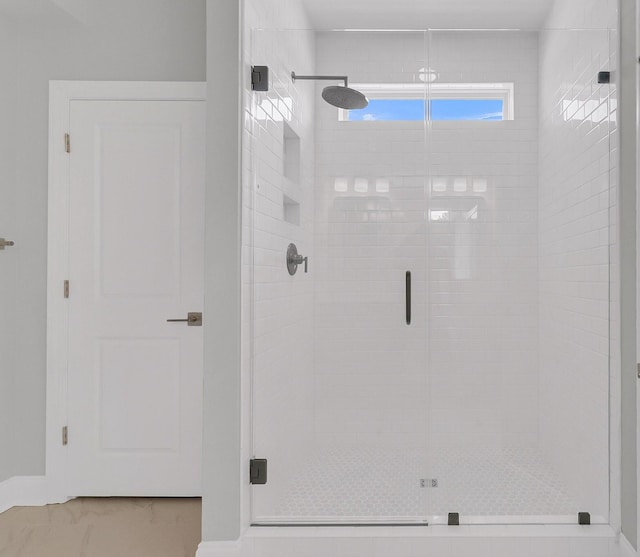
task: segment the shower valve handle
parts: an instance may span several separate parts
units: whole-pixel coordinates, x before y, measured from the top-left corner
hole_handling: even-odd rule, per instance
[[[300,265],[304,262],[304,272],[308,274],[308,257],[304,257],[301,255],[295,255],[291,257],[291,262],[296,265]]]
[[[296,274],[298,265],[304,264],[304,272],[308,274],[308,257],[303,256],[298,254],[296,244],[290,244],[287,251],[287,255],[286,260],[288,272],[292,276]]]

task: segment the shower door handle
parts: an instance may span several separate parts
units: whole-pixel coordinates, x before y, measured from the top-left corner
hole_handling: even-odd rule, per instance
[[[405,281],[405,297],[406,317],[406,321],[407,325],[411,325],[412,313],[412,302],[411,298],[412,294],[412,281],[411,272],[407,270]]]

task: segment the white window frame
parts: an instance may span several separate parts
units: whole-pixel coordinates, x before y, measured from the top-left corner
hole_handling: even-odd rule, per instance
[[[471,100],[482,99],[503,100],[503,121],[515,120],[515,106],[514,93],[515,87],[513,82],[499,83],[387,83],[383,84],[367,83],[351,84],[350,86],[366,95],[369,99],[384,100],[413,99],[423,99],[427,101],[438,99],[467,99]],[[342,122],[352,122],[348,118],[348,110],[338,109],[338,119]],[[466,120],[454,120],[461,123]]]

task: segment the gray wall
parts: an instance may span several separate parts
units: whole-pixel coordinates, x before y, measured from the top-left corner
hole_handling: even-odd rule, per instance
[[[0,237],[14,238],[16,221],[14,207],[15,192],[13,186],[15,179],[15,161],[13,145],[9,131],[15,130],[15,116],[13,108],[16,102],[16,93],[15,80],[17,65],[10,49],[0,48],[0,73],[3,77],[0,83],[0,125],[4,132],[0,134]],[[11,397],[13,383],[15,331],[11,320],[15,317],[15,306],[13,294],[15,287],[15,274],[17,255],[16,251],[6,250],[0,253],[0,447],[11,447],[11,425],[10,421]],[[11,451],[0,450],[0,482],[11,476]],[[0,41],[10,41],[14,36],[10,25],[0,19]]]
[[[18,245],[12,253],[0,253],[0,288],[9,281],[10,289],[0,289],[0,337],[7,334],[11,341],[0,344],[0,480],[17,475],[42,475],[45,467],[45,398],[47,206],[48,114],[48,80],[169,80],[202,81],[206,79],[206,37],[205,0],[89,0],[84,25],[57,8],[43,8],[38,16],[18,18],[0,14],[0,67],[3,77],[0,91],[0,236],[10,236]],[[11,63],[15,68],[14,77],[5,80],[5,67],[11,77]],[[4,32],[7,26],[13,33]]]
[[[234,540],[240,536],[241,512],[241,487],[240,464],[241,436],[241,359],[240,347],[241,331],[241,174],[240,167],[241,115],[240,42],[241,2],[222,0],[207,0],[207,75],[211,76],[207,92],[207,160],[205,264],[205,315],[211,316],[205,329],[204,382],[204,406],[202,539],[207,541]],[[245,482],[249,473],[247,464]]]
[[[636,0],[621,0],[621,20],[620,111],[624,116],[620,120],[620,150],[621,164],[620,187],[621,283],[622,403],[622,530],[628,540],[636,547],[638,542],[637,487],[637,457],[636,436],[637,424],[636,319],[636,196],[637,170],[637,49]]]

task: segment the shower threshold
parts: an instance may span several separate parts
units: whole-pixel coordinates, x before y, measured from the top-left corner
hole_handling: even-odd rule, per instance
[[[354,528],[395,527],[405,528],[410,527],[426,527],[430,524],[426,522],[414,522],[400,523],[392,522],[388,523],[374,522],[356,522],[332,523],[314,522],[290,522],[286,523],[282,522],[270,522],[253,523],[249,526],[259,528],[267,528],[271,527],[276,528],[340,528],[350,527]]]

